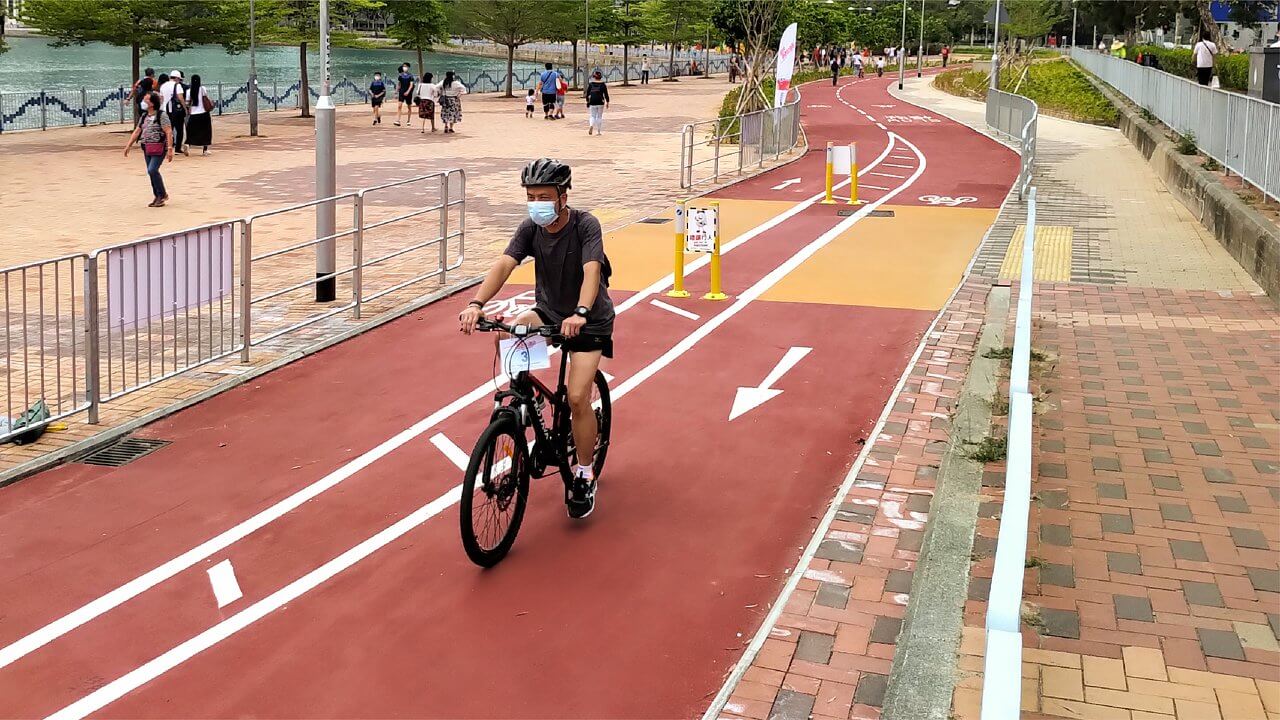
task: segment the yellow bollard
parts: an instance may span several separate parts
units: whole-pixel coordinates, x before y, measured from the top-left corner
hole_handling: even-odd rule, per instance
[[[820,204],[836,204],[833,195],[833,143],[829,141],[826,147],[825,186],[825,196]]]
[[[704,295],[705,300],[724,300],[729,297],[722,291],[721,282],[721,230],[722,224],[719,209],[719,202],[713,201],[709,204],[716,212],[716,223],[715,245],[710,261],[710,292]]]
[[[856,205],[863,203],[858,198],[858,166],[856,156],[856,142],[849,143],[850,161],[850,192],[849,205]]]
[[[680,200],[677,204],[675,215],[675,233],[673,287],[666,295],[675,298],[686,298],[690,296],[689,292],[684,289],[684,256],[686,212],[686,200]]]

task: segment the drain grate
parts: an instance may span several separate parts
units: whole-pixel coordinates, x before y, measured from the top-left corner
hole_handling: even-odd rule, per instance
[[[669,218],[652,217],[640,220],[639,222],[643,224],[664,224],[668,223],[673,220]]]
[[[144,438],[126,437],[83,458],[79,462],[84,464],[101,466],[118,467],[128,464],[169,444],[171,441]]]

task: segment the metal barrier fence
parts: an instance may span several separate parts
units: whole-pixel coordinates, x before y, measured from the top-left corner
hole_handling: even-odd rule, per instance
[[[1010,376],[1005,486],[986,619],[986,643],[980,720],[1017,720],[1021,715],[1021,683],[1008,680],[1021,677],[1022,638],[1021,633],[1023,587],[1031,492],[1033,400],[1029,390],[1029,382],[1036,217],[1036,189],[1033,185],[1027,193],[1027,210]]]
[[[1179,133],[1192,136],[1199,149],[1259,189],[1272,199],[1280,200],[1280,105],[1245,95],[1199,85],[1193,81],[1132,62],[1079,48],[1073,48],[1070,57],[1090,72],[1154,115],[1162,122]]]
[[[97,423],[100,405],[236,353],[247,363],[251,348],[348,311],[358,320],[364,305],[433,278],[442,286],[465,259],[465,172],[451,169],[275,210],[35,263],[0,269],[4,290],[6,373],[3,404],[6,420],[21,417],[41,401],[48,410],[23,428],[0,426],[0,442],[6,442],[27,431],[87,410],[89,423]],[[296,237],[313,235],[315,206],[326,203],[350,205],[351,224],[342,224],[332,236],[296,242]],[[314,253],[304,252],[323,242],[344,240],[350,261],[328,275],[316,277]],[[315,303],[313,286],[329,278],[338,279],[339,301]],[[426,218],[432,230],[424,232],[417,218]]]
[[[81,89],[42,91],[35,93],[0,93],[0,133],[58,127],[133,123],[133,113],[128,95],[131,85],[124,84],[114,89]],[[220,115],[248,112],[249,86],[247,82],[231,85],[220,82],[209,82],[204,85],[214,105],[213,114]],[[260,80],[257,88],[260,112],[298,108],[301,80],[282,88],[277,81],[266,83]],[[493,93],[506,91],[506,71],[460,73],[458,77],[472,93]],[[360,80],[361,85],[345,77],[331,88],[335,105],[365,104],[369,98],[369,78]],[[688,76],[693,65],[687,59],[674,62],[651,62],[651,77]],[[535,86],[542,69],[525,72],[513,71],[512,90]],[[599,66],[606,81],[621,81],[625,75],[620,63]],[[624,71],[629,80],[641,79],[641,64],[633,63]],[[710,72],[727,72],[728,61],[724,59],[712,59]],[[311,99],[319,99],[319,86],[308,82]]]
[[[759,168],[771,156],[775,160],[794,149],[801,140],[800,122],[799,91],[793,88],[789,100],[780,107],[769,108],[740,115],[684,125],[681,136],[681,162],[680,175],[682,188],[691,188],[704,183],[718,183],[722,175],[733,174],[739,175],[752,164]]]
[[[1038,128],[1038,106],[1034,101],[1022,96],[989,88],[986,101],[986,124],[998,133],[1019,143],[1021,163],[1017,183],[1019,199],[1024,199],[1029,188],[1035,163]]]

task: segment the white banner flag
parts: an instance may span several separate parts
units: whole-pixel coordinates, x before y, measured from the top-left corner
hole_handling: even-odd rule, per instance
[[[794,69],[796,53],[796,43],[797,23],[792,23],[785,30],[781,37],[777,58],[775,75],[776,79],[775,102],[775,107],[780,107],[785,103]]]

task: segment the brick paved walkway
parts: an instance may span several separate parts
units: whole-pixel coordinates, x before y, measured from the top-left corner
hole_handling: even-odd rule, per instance
[[[1280,717],[1280,316],[1274,303],[1166,190],[1124,138],[1114,131],[1041,118],[1039,220],[1070,237],[1070,282],[1037,282],[1033,347],[1047,356],[1032,366],[1036,397],[1033,496],[1024,615],[1023,717],[1089,720],[1275,720]],[[974,273],[947,308],[868,456],[868,460],[780,620],[725,707],[725,718],[878,718],[935,484],[938,460],[952,439],[951,414],[977,344],[989,291],[1027,209],[1010,201],[975,263]],[[1003,464],[991,462],[984,471],[951,716],[958,720],[977,719],[982,685],[985,607],[1002,499]],[[982,129],[982,106],[911,84],[907,97]],[[993,401],[993,424],[1000,425],[1005,386]]]

